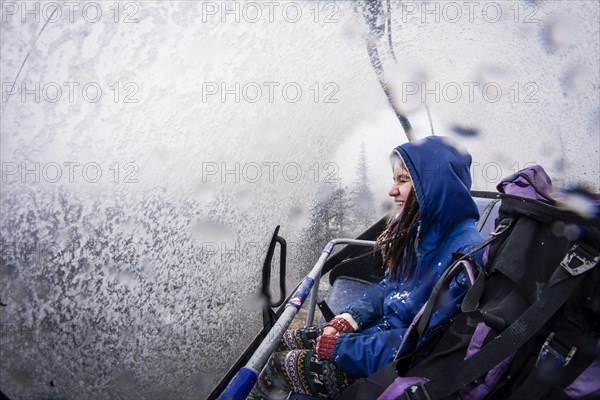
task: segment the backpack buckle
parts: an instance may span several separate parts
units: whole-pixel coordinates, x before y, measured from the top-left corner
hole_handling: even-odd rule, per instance
[[[406,389],[401,399],[404,400],[432,400],[428,392],[423,383],[419,383],[411,386]]]
[[[600,260],[600,255],[597,251],[585,249],[583,243],[575,243],[562,260],[560,264],[570,275],[575,276],[582,274],[597,265]]]
[[[512,223],[512,219],[508,218],[504,218],[506,219],[501,220],[497,227],[495,229],[492,233],[489,234],[492,236],[496,236],[500,235],[506,231],[511,225]]]
[[[554,340],[555,332],[551,332],[542,346],[538,355],[535,365],[535,367],[538,371],[538,376],[545,382],[555,382],[561,374],[562,368],[568,365],[577,351],[577,347],[573,347],[567,352],[567,348],[561,345],[558,341]]]
[[[569,350],[554,339],[555,333],[551,332],[542,346],[535,363],[538,378],[543,382],[550,383],[555,382],[560,379],[563,373],[563,368],[568,365],[577,351],[577,347],[573,347]]]

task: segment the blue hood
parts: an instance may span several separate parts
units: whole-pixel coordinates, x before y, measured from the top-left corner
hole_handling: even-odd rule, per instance
[[[332,359],[341,369],[354,376],[361,377],[369,376],[392,361],[406,330],[421,307],[425,303],[438,279],[453,262],[453,253],[466,253],[483,241],[476,227],[479,214],[477,207],[470,195],[471,178],[470,173],[471,156],[462,152],[445,137],[429,137],[418,141],[404,144],[394,149],[404,162],[412,179],[419,205],[419,227],[417,231],[417,252],[414,262],[414,273],[407,279],[390,279],[389,271],[379,284],[371,287],[362,299],[348,306],[342,313],[349,313],[360,329],[356,334],[344,334],[339,337],[334,348]],[[445,323],[459,311],[460,302],[464,294],[464,286],[454,282],[432,316],[430,329]]]
[[[419,219],[421,223],[420,242],[425,246],[433,240],[438,241],[457,226],[467,220],[479,220],[479,212],[470,195],[470,190],[472,182],[470,174],[471,156],[466,151],[462,152],[448,137],[431,136],[418,141],[406,143],[395,148],[394,151],[402,158],[411,177],[419,205]]]

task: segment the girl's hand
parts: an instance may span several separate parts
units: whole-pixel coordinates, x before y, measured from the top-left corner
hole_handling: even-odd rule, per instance
[[[317,338],[317,344],[316,349],[317,357],[322,360],[330,360],[332,356],[333,350],[339,335],[322,335]]]
[[[331,326],[325,326],[324,330],[323,331],[323,335],[332,335],[339,336],[340,334],[337,330],[337,329]]]
[[[336,335],[338,336],[343,333],[350,333],[354,332],[354,329],[350,323],[344,318],[339,316],[334,318],[324,326],[323,334]]]

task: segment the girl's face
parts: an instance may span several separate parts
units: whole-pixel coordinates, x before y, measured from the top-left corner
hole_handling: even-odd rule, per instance
[[[389,192],[388,191],[389,196],[393,197],[396,206],[395,209],[398,215],[402,212],[408,196],[413,186],[410,176],[407,170],[400,161],[395,161],[393,169],[393,185]]]

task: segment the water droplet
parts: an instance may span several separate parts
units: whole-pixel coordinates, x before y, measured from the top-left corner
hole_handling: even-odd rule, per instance
[[[302,218],[302,217],[305,213],[305,209],[303,207],[295,206],[290,209],[289,214],[289,219],[293,221],[296,221]]]
[[[552,166],[554,170],[555,170],[558,172],[564,172],[566,163],[564,159],[558,159],[554,161]]]
[[[266,303],[266,298],[260,293],[254,293],[246,297],[246,301],[242,302],[242,306],[246,311],[251,312],[255,312],[258,310],[262,310]]]
[[[342,35],[350,41],[354,42],[358,39],[362,39],[362,40],[366,39],[369,33],[367,27],[363,24],[362,24],[355,20],[354,20],[347,23],[342,26]]]
[[[591,218],[600,215],[600,198],[596,195],[586,192],[577,190],[564,193],[557,196],[560,205],[570,211],[587,218]]]
[[[200,371],[194,375],[192,379],[192,384],[198,391],[203,392],[208,389],[210,389],[209,385],[210,379],[209,374],[203,371]]]
[[[427,82],[427,74],[424,70],[416,66],[399,66],[395,65],[386,69],[385,74],[385,80],[389,86],[393,100],[395,105],[402,113],[406,115],[414,112],[423,106],[421,89],[435,86],[434,82]]]
[[[137,386],[137,380],[132,372],[128,371],[121,371],[116,374],[115,379],[115,383],[121,388],[127,390],[125,391],[135,390]]]
[[[565,227],[565,223],[561,221],[556,221],[558,222],[553,223],[552,229],[552,233],[556,236],[558,237],[562,237],[564,234]]]
[[[541,37],[542,43],[546,51],[551,54],[560,49],[569,45],[574,42],[577,36],[577,24],[571,19],[565,16],[561,16],[553,19],[541,27]]]
[[[237,186],[233,194],[235,201],[236,205],[244,209],[248,208],[253,205],[256,199],[252,192],[257,186],[251,183],[245,183]]]
[[[475,137],[479,135],[479,131],[475,128],[468,127],[457,125],[456,125],[451,128],[452,132],[457,134],[461,136],[470,138]]]
[[[552,232],[555,236],[560,237],[564,237],[570,241],[574,241],[578,239],[581,233],[581,228],[574,224],[566,224],[560,221],[553,224]]]
[[[213,243],[225,243],[229,245],[232,245],[234,241],[234,236],[230,229],[218,221],[214,221],[209,219],[205,219],[197,221],[191,225],[190,230],[191,237],[200,242]]]
[[[30,387],[33,383],[33,378],[30,373],[22,369],[14,369],[9,372],[9,381],[11,380],[18,385],[26,387]]]
[[[570,224],[568,225],[567,225],[564,232],[564,236],[570,241],[574,241],[578,239],[580,235],[581,231],[580,227],[574,224]]]
[[[127,284],[133,284],[137,283],[137,275],[134,273],[130,271],[121,271],[118,276],[118,279],[120,283]]]
[[[208,183],[201,183],[197,185],[196,184],[194,192],[195,196],[195,200],[198,200],[199,202],[203,202],[212,200],[215,196],[216,192],[216,188],[214,184]]]
[[[539,153],[544,154],[554,154],[559,151],[559,150],[555,144],[550,142],[544,142],[539,144]]]
[[[584,73],[581,68],[577,67],[572,67],[565,70],[562,74],[560,80],[561,85],[564,91],[564,95],[572,95],[575,93],[580,91],[585,88],[585,84],[586,78]]]
[[[476,76],[476,80],[480,85],[478,90],[483,90],[482,88],[489,84],[498,85],[501,87],[508,87],[514,82],[511,82],[512,78],[506,70],[498,66],[494,65],[483,65],[478,71]]]
[[[467,149],[459,141],[447,136],[443,136],[443,140],[447,145],[451,146],[459,152],[463,154],[464,155],[468,155],[469,153]]]

